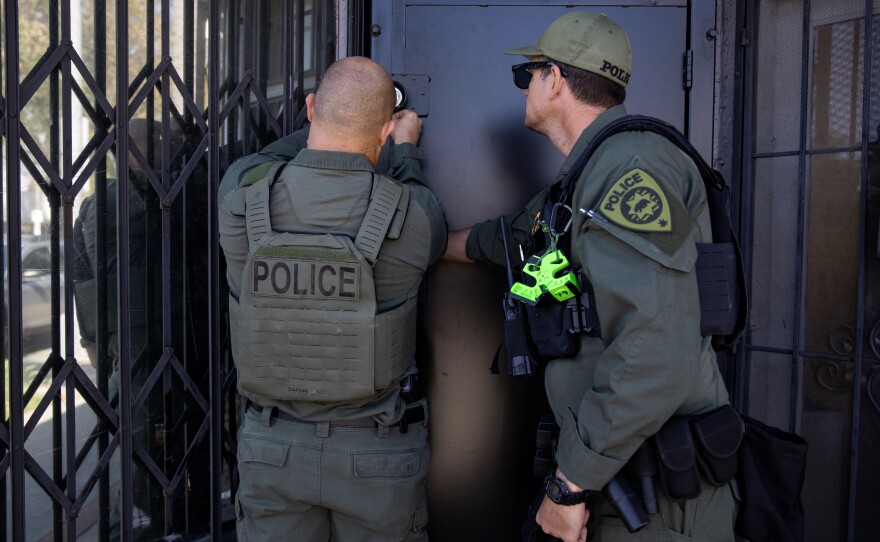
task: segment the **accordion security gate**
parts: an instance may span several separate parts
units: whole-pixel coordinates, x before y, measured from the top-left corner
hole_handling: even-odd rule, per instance
[[[0,528],[8,540],[132,540],[184,535],[219,540],[231,530],[234,453],[237,410],[231,361],[223,355],[222,263],[216,239],[216,192],[222,173],[235,158],[254,151],[292,129],[304,97],[336,55],[336,2],[321,0],[256,1],[158,0],[135,2],[21,0],[2,2],[3,61],[0,134],[6,147],[2,157],[4,248],[3,383],[0,409],[0,478],[3,482]]]

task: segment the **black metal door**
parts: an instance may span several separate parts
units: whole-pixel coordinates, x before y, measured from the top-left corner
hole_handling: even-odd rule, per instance
[[[446,207],[450,230],[460,229],[523,205],[535,191],[553,179],[562,159],[544,138],[523,128],[524,94],[512,85],[510,65],[523,61],[503,54],[504,49],[534,42],[549,23],[567,10],[582,8],[602,11],[629,32],[634,60],[626,105],[629,111],[661,117],[687,131],[707,159],[711,159],[714,44],[706,38],[715,18],[713,2],[662,1],[658,2],[520,1],[497,2],[399,0],[373,3],[372,56],[409,89],[410,107],[424,117],[422,144],[426,152],[425,173]],[[500,301],[503,278],[474,266],[440,263],[429,275],[422,315],[421,363],[431,407],[432,460],[429,478],[430,533],[437,540],[515,540],[535,483],[529,479],[541,383],[490,375],[488,368],[501,341]]]

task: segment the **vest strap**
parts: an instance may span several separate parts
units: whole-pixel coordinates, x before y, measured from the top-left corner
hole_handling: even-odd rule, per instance
[[[355,246],[363,255],[370,265],[374,266],[381,246],[391,225],[403,192],[403,187],[384,177],[379,177],[374,187],[373,193],[365,216],[354,242]]]
[[[269,199],[271,189],[278,175],[287,163],[279,162],[272,165],[261,179],[246,187],[246,224],[249,246],[254,246],[268,233],[272,230],[271,225]]]

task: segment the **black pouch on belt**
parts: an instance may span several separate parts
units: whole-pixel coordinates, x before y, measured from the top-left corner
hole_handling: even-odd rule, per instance
[[[654,437],[660,474],[661,484],[668,497],[675,501],[687,500],[697,497],[701,491],[701,484],[697,467],[695,447],[687,418],[676,416],[669,419]]]
[[[570,358],[577,354],[580,346],[580,336],[572,332],[571,312],[565,302],[560,302],[548,295],[543,296],[536,305],[525,305],[531,339],[539,359],[546,362],[553,359]]]
[[[691,421],[693,432],[697,445],[697,457],[700,468],[706,480],[716,486],[721,486],[732,480],[737,471],[738,461],[737,453],[742,442],[744,426],[741,416],[729,405],[725,405],[711,412],[696,418]]]

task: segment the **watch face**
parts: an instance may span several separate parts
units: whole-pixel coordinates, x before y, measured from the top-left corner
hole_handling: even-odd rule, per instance
[[[569,506],[579,504],[585,502],[588,492],[584,491],[573,493],[569,491],[565,482],[553,475],[548,477],[545,487],[547,496],[555,503],[560,505]]]
[[[546,491],[549,498],[558,504],[563,495],[565,490],[561,485],[563,482],[556,477],[549,479],[547,484]]]

